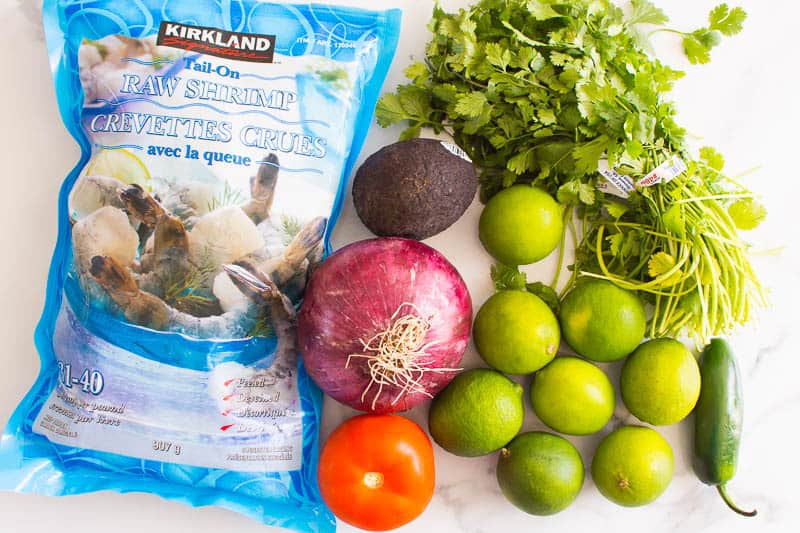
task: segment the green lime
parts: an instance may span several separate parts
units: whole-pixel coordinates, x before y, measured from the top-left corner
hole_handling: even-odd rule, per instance
[[[564,339],[579,354],[593,361],[606,362],[619,360],[631,353],[642,341],[646,327],[646,320],[644,306],[636,293],[622,289],[607,280],[594,279],[581,282],[567,294],[561,303],[560,314],[560,322]]]
[[[501,191],[491,198],[480,215],[479,232],[480,239],[487,251],[500,262],[509,265],[520,265],[533,263],[542,259],[551,253],[560,242],[563,230],[562,209],[551,196],[541,189],[526,185],[516,185]]]
[[[630,412],[642,421],[655,425],[668,425],[676,423],[688,416],[697,402],[701,387],[701,378],[698,364],[690,351],[681,343],[673,339],[662,338],[651,340],[639,346],[626,361],[622,369],[620,382],[622,399]]]
[[[613,415],[615,404],[615,393],[612,385],[605,373],[593,364],[575,357],[558,357],[538,372],[536,374],[530,390],[531,401],[534,411],[541,421],[551,428],[559,432],[572,435],[586,435],[594,433],[603,428]]]
[[[650,428],[639,426],[623,426],[613,431],[601,441],[595,453],[591,468],[593,480],[602,494],[611,501],[620,505],[630,507],[645,505],[657,499],[671,482],[674,466],[673,452],[668,442],[657,432]]]
[[[486,301],[477,314],[474,325],[474,337],[477,348],[482,358],[491,366],[503,372],[511,374],[529,374],[543,367],[554,358],[560,343],[560,331],[558,322],[552,310],[538,297],[528,292],[515,290],[509,290],[496,293]]]
[[[104,149],[98,152],[89,162],[86,167],[85,174],[89,176],[95,175],[111,177],[128,184],[136,184],[145,186],[150,179],[149,171],[142,161],[134,154],[128,150],[123,148],[117,149]]]
[[[562,437],[544,432],[527,432],[519,435],[507,446],[503,449],[499,457],[496,472],[499,485],[506,498],[518,508],[532,515],[552,515],[565,509],[575,500],[582,487],[584,480],[584,468],[579,452],[569,441]]]
[[[485,455],[498,450],[508,443],[519,431],[522,425],[524,413],[523,388],[500,373],[490,369],[473,369],[459,374],[432,402],[429,414],[429,431],[434,440],[444,449],[456,455],[468,457]]]

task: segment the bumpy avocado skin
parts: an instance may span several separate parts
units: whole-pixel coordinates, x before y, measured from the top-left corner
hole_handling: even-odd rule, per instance
[[[437,234],[446,229],[461,217],[474,198],[478,187],[478,179],[473,165],[468,161],[451,153],[440,141],[432,139],[412,139],[387,146],[370,156],[358,170],[353,182],[353,198],[356,210],[363,223],[376,235],[402,237],[422,240]]]

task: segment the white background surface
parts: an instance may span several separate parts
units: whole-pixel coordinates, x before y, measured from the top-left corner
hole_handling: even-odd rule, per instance
[[[740,0],[750,14],[743,33],[715,49],[711,65],[691,68],[680,56],[677,43],[666,35],[658,41],[658,52],[672,64],[689,72],[674,91],[683,124],[703,142],[720,148],[734,173],[761,165],[745,182],[763,194],[771,215],[766,224],[750,236],[757,252],[785,246],[779,255],[758,255],[754,260],[766,284],[772,289],[773,308],[763,313],[759,323],[734,336],[745,384],[746,418],[739,472],[729,489],[744,507],[757,506],[758,518],[742,519],[727,510],[712,489],[699,484],[689,466],[691,421],[660,430],[672,444],[676,458],[675,479],[659,501],[645,508],[623,509],[603,499],[588,476],[579,499],[565,512],[550,518],[529,517],[508,504],[499,493],[494,476],[495,456],[468,460],[451,456],[436,448],[438,488],[428,511],[402,531],[515,532],[647,531],[800,532],[798,432],[800,421],[800,362],[796,302],[800,294],[800,261],[795,213],[800,197],[797,142],[800,114],[796,72],[799,66],[797,38],[800,7],[794,0]],[[31,336],[42,307],[47,269],[55,239],[57,190],[64,175],[76,162],[79,152],[58,118],[41,30],[38,0],[0,0],[0,100],[4,109],[0,129],[0,340],[0,425],[4,423],[34,379],[39,366]],[[194,532],[202,533],[267,531],[265,527],[231,512],[213,508],[193,509],[149,495],[120,495],[106,492],[65,498],[0,493],[0,533]],[[477,220],[481,207],[476,203],[455,226],[428,241],[457,265],[471,290],[476,309],[492,292],[488,274],[490,259],[477,241]],[[385,89],[395,88],[412,56],[420,58],[428,36],[425,27],[433,2],[424,0],[390,2],[376,0],[333,2],[376,7],[399,6],[405,9],[401,43]],[[713,1],[658,1],[669,12],[677,28],[688,28],[702,22]],[[349,196],[333,239],[335,247],[370,236],[357,219]],[[399,131],[373,127],[361,158],[395,140]],[[352,411],[327,401],[323,438]],[[587,466],[600,435],[570,439],[580,448]],[[552,266],[546,262],[529,269],[533,278],[550,279]],[[465,366],[479,366],[480,361],[472,346],[465,357]],[[543,428],[530,411],[526,413],[525,429]],[[408,415],[425,426],[425,407]],[[467,4],[458,0],[442,1],[445,8]],[[616,380],[620,364],[607,366]],[[622,406],[616,416],[630,420]]]

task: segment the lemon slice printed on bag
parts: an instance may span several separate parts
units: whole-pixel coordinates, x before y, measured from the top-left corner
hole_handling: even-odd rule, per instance
[[[122,148],[116,149],[103,149],[94,156],[87,165],[85,169],[85,175],[89,176],[96,175],[111,177],[127,184],[138,184],[146,189],[150,188],[147,185],[151,177],[147,168],[139,158],[129,150]]]

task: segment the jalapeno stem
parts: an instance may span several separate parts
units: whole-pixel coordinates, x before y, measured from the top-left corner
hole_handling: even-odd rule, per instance
[[[730,498],[727,493],[726,488],[724,484],[719,484],[721,485],[717,485],[717,489],[720,495],[729,508],[735,512],[743,516],[752,517],[757,515],[757,510],[745,511],[736,506]]]

